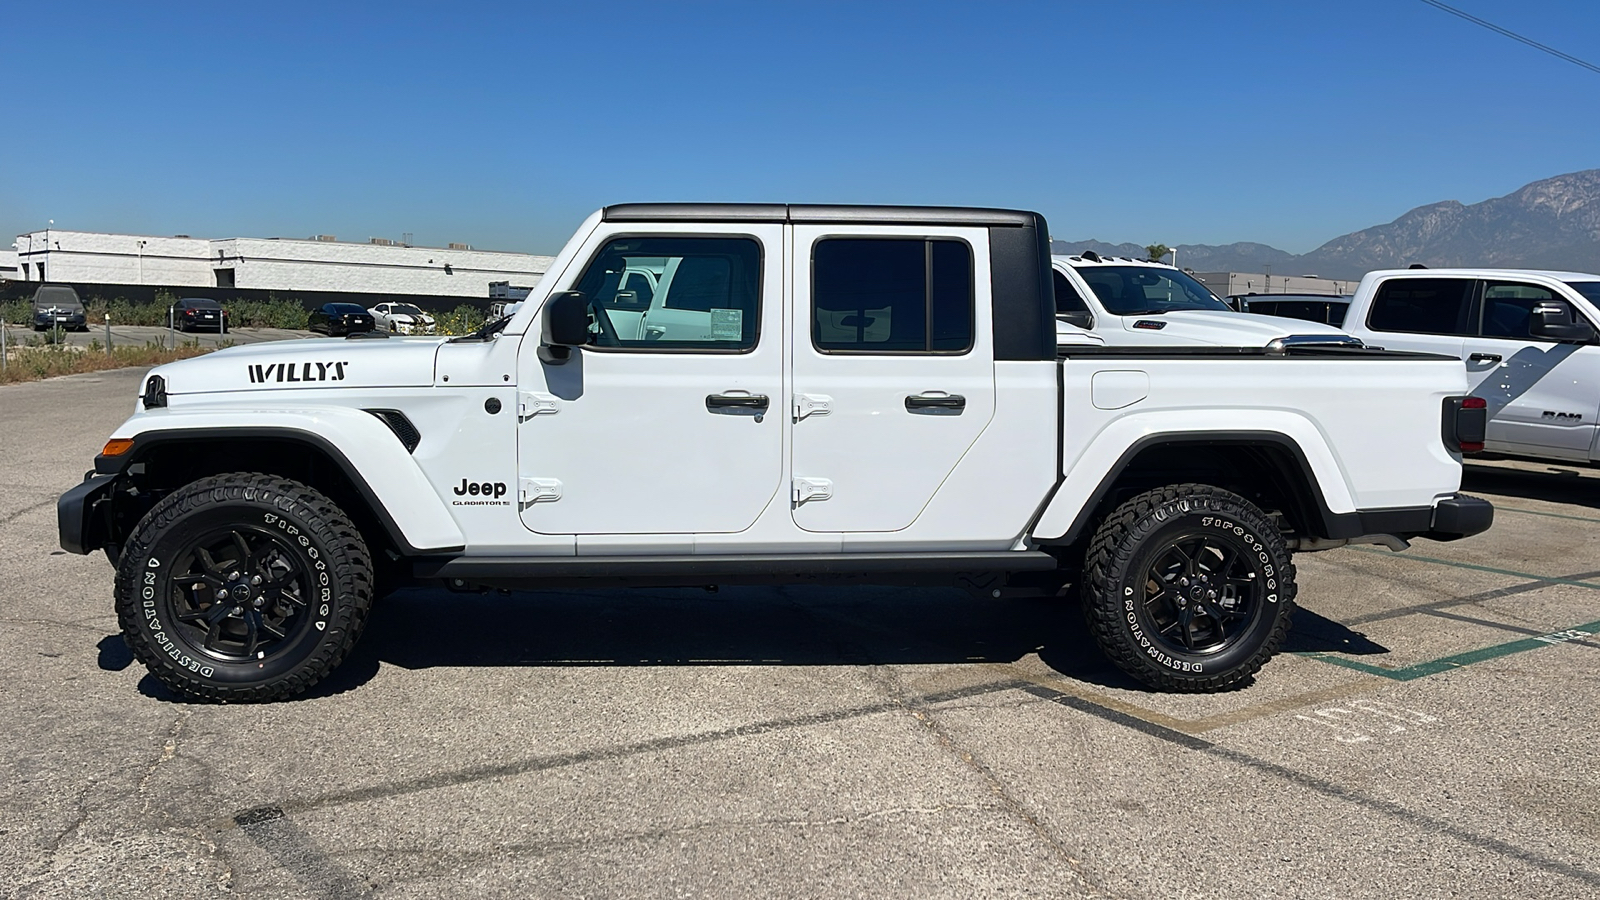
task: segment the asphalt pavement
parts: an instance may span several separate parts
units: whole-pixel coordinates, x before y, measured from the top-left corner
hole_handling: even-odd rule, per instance
[[[1469,466],[1466,487],[1498,504],[1491,532],[1449,545],[1420,541],[1403,554],[1365,547],[1298,555],[1301,609],[1285,651],[1242,690],[1210,696],[1156,695],[1103,663],[1072,601],[979,601],[954,590],[854,587],[685,589],[464,595],[409,589],[383,601],[351,659],[307,697],[266,706],[193,704],[172,696],[131,659],[111,611],[112,572],[103,555],[71,556],[56,548],[55,497],[76,482],[132,403],[141,373],[127,370],[0,387],[0,779],[0,885],[8,897],[655,897],[1600,898],[1600,469],[1502,461]]]

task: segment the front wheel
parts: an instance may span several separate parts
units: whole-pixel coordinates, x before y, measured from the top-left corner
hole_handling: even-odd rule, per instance
[[[1155,689],[1178,692],[1212,692],[1236,687],[1248,681],[1278,649],[1290,626],[1296,589],[1294,568],[1279,529],[1260,509],[1236,494],[1205,485],[1185,484],[1148,491],[1122,504],[1099,526],[1085,559],[1084,608],[1092,633],[1106,655],[1121,669]]]
[[[268,701],[293,696],[315,685],[343,660],[361,633],[372,601],[373,575],[368,551],[356,527],[327,497],[304,484],[265,474],[233,473],[201,479],[169,494],[140,521],[124,547],[116,572],[115,603],[125,642],[151,673],[174,690],[194,698],[221,701]]]

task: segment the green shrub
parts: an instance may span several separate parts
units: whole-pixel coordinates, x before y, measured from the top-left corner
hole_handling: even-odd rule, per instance
[[[443,335],[462,335],[471,333],[482,327],[486,320],[486,312],[471,305],[463,304],[448,312],[436,315],[437,333]]]
[[[32,308],[30,300],[23,298],[17,298],[10,300],[0,301],[0,321],[11,324],[22,325],[30,324]]]

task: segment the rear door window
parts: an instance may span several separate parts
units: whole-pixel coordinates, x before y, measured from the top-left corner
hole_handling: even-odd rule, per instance
[[[1380,285],[1367,323],[1373,331],[1450,335],[1472,335],[1475,330],[1470,318],[1472,278],[1393,278]]]
[[[824,352],[909,353],[963,353],[971,348],[974,335],[973,253],[966,243],[955,240],[932,240],[832,238],[818,241],[813,251],[813,301],[812,334],[814,346]]]

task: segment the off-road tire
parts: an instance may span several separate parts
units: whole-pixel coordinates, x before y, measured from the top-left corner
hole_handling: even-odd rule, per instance
[[[1296,590],[1295,571],[1279,528],[1260,509],[1236,494],[1204,484],[1180,484],[1149,491],[1124,502],[1100,524],[1086,552],[1082,604],[1093,637],[1112,662],[1131,676],[1158,690],[1189,693],[1222,691],[1244,685],[1276,653],[1290,627]]]
[[[124,639],[135,656],[163,683],[187,697],[211,701],[258,702],[287,698],[313,687],[345,658],[364,627],[373,597],[372,561],[359,531],[333,502],[313,488],[285,478],[257,473],[231,473],[200,479],[167,495],[140,521],[123,547],[115,574],[115,604]]]

